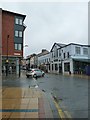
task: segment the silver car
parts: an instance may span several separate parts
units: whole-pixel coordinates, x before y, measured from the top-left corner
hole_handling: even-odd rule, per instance
[[[43,71],[39,69],[29,69],[26,73],[27,79],[29,76],[34,77],[41,77],[42,75],[42,78],[45,74],[44,71]]]

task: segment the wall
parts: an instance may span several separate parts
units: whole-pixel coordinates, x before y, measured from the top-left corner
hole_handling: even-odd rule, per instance
[[[2,16],[2,55],[7,55],[7,35],[9,35],[8,44],[8,54],[12,56],[14,55],[14,16],[13,15],[8,13],[8,14],[5,12],[1,12],[3,13]]]

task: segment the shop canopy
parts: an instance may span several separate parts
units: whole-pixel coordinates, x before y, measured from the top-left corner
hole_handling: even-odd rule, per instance
[[[87,57],[81,57],[77,56],[79,57],[72,56],[71,58],[76,61],[84,62],[89,63],[90,63],[90,59]]]

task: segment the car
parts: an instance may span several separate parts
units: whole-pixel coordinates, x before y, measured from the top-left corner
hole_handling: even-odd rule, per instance
[[[22,70],[26,70],[26,66],[22,66]]]
[[[39,69],[29,69],[26,73],[27,79],[29,76],[37,78],[35,77],[44,77],[45,74],[44,71],[43,71]]]

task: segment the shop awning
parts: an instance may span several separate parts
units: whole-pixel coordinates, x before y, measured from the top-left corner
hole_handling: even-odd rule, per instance
[[[84,58],[80,57],[71,57],[73,60],[83,62],[90,63],[90,59],[87,58],[89,57]]]

